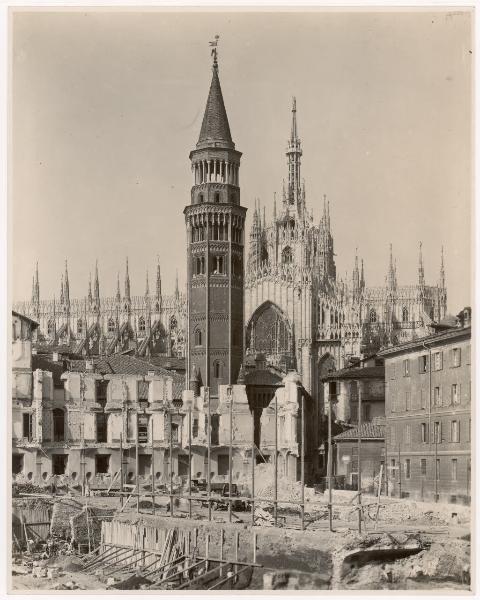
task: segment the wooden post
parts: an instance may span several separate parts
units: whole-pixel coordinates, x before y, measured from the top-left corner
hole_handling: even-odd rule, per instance
[[[188,480],[189,484],[189,518],[192,519],[192,501],[191,497],[192,491],[192,479],[191,475],[192,469],[191,461],[192,457],[191,451],[192,439],[192,407],[190,404],[189,411],[189,417],[188,421],[189,425],[189,476]]]
[[[375,527],[374,525],[375,530],[377,529],[379,512],[380,504],[380,499],[382,483],[383,473],[384,469],[384,465],[381,465],[379,475],[379,482],[378,489],[377,504],[375,522]]]
[[[124,467],[123,444],[123,435],[124,434],[120,433],[120,504],[122,508],[124,503],[123,493],[124,487]]]
[[[302,393],[301,406],[301,530],[304,530],[304,517],[305,495],[305,413],[305,399]]]
[[[229,427],[230,431],[229,442],[229,491],[228,508],[228,512],[229,522],[233,521],[232,520],[232,479],[233,457],[233,394],[231,386],[230,389],[230,403],[229,412],[230,420]]]
[[[252,521],[252,526],[256,525],[255,524],[255,463],[256,454],[255,447],[255,424],[254,409],[252,409],[252,445],[251,468],[251,499],[252,497],[251,506],[252,513],[251,517]]]
[[[400,443],[398,446],[398,477],[399,495],[400,500],[402,497],[402,493],[401,468],[401,456]],[[435,469],[436,469],[436,460],[435,462]],[[436,474],[436,470],[435,470],[435,474]]]
[[[234,574],[235,572],[234,583],[238,582],[237,581],[237,576],[239,555],[238,556],[239,546],[239,533],[237,530],[235,533],[235,559]]]
[[[328,401],[328,427],[327,468],[328,490],[329,490],[328,499],[329,525],[330,531],[333,531],[333,517],[332,494],[332,428],[331,424],[332,416],[332,400],[329,388]]]
[[[155,515],[155,474],[154,451],[154,416],[152,413],[151,418],[151,443],[152,447],[151,466],[151,479],[152,501],[152,505],[153,515]]]
[[[205,549],[206,566],[205,570],[208,571],[209,567],[209,550],[210,534],[208,533],[206,534]]]
[[[169,468],[170,474],[169,472],[170,486],[170,516],[173,517],[174,515],[173,487],[173,440],[172,417],[172,410],[170,406],[169,415],[170,436],[169,453]]]
[[[223,561],[224,555],[224,531],[225,530],[221,529],[220,536],[220,560]],[[223,566],[221,566],[220,569],[220,577],[224,576],[223,575]],[[223,563],[220,564],[223,565]]]
[[[137,515],[139,512],[139,499],[140,495],[139,491],[139,450],[138,427],[138,411],[136,414],[136,458],[135,462],[136,468],[135,466],[136,472],[135,470],[136,482],[137,505]]]
[[[358,484],[358,530],[361,534],[362,526],[362,510],[361,477],[361,441],[362,411],[362,397],[363,389],[362,382],[357,382],[358,388],[358,474],[357,478]]]
[[[277,425],[278,413],[278,403],[277,396],[276,393],[274,398],[275,416],[275,420],[274,443],[274,525],[277,526],[277,507],[278,485],[278,455],[277,457],[278,449],[278,429]]]
[[[211,474],[210,476],[211,468],[211,415],[210,398],[209,387],[204,387],[204,395],[207,402],[207,428],[208,426],[207,435],[207,491],[208,513],[208,520],[211,521]]]
[[[257,533],[255,530],[253,533],[253,562],[255,565],[256,561],[257,543]]]

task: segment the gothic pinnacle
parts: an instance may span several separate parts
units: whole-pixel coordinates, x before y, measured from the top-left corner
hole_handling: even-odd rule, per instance
[[[130,296],[130,282],[129,273],[128,260],[128,256],[126,259],[125,284],[124,285],[124,296],[125,300],[130,301],[131,297]]]
[[[161,300],[161,274],[159,257],[157,254],[157,268],[156,289],[156,297],[158,301]]]

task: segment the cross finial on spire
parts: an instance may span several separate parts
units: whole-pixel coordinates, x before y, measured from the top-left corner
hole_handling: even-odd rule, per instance
[[[214,35],[214,40],[209,42],[209,44],[211,48],[211,55],[213,58],[213,67],[216,71],[218,68],[218,50],[217,46],[218,46],[219,35]]]

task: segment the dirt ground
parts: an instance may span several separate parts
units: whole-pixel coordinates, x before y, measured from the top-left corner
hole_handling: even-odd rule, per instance
[[[248,589],[264,589],[265,581],[270,581],[271,589],[323,589],[394,590],[449,589],[468,590],[470,555],[470,508],[456,505],[429,504],[382,497],[377,534],[374,530],[374,521],[367,518],[361,537],[356,531],[358,512],[355,507],[355,494],[351,492],[336,492],[334,496],[334,533],[329,531],[326,508],[327,494],[308,494],[306,505],[306,531],[300,531],[300,517],[295,515],[286,520],[287,527],[257,527],[257,562],[263,565],[263,569],[254,569]],[[12,565],[11,590],[67,590],[66,584],[73,581],[73,589],[86,590],[105,590],[107,585],[93,574],[80,572],[79,557],[63,557],[49,560],[49,565],[61,567],[60,575],[53,579],[33,577],[24,565]],[[194,503],[193,512],[197,519],[187,520],[188,503],[183,501],[175,509],[175,517],[184,517],[171,519],[167,510],[169,498],[158,498],[155,518],[147,502],[140,503],[141,513],[137,514],[135,501],[116,518],[134,523],[139,520],[169,527],[208,527],[206,508]],[[392,545],[391,538],[407,543],[412,535],[421,542],[422,547],[416,555],[390,559],[375,558],[344,568],[344,559],[353,549],[371,547],[381,549]],[[247,553],[241,560],[251,560],[251,512],[236,515],[245,523],[237,525],[228,523],[228,513],[224,511],[212,511],[213,519],[219,522],[217,528],[237,527],[245,539],[242,549]],[[119,509],[119,498],[92,497],[80,499],[82,503],[88,502],[91,507]],[[364,503],[374,502],[375,498],[364,495]],[[270,578],[269,573],[279,574]],[[211,548],[215,548],[213,537]]]

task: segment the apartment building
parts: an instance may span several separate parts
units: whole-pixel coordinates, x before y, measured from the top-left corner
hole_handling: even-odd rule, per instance
[[[457,317],[456,326],[443,328],[428,336],[383,350],[380,354],[385,360],[385,388],[387,465],[390,481],[389,491],[392,495],[423,500],[433,500],[447,502],[469,502],[471,494],[471,308],[465,308]]]

